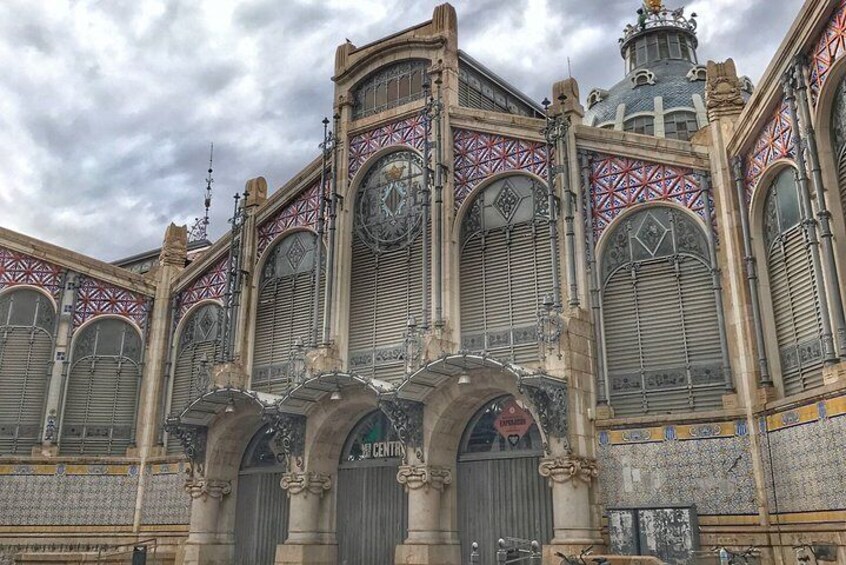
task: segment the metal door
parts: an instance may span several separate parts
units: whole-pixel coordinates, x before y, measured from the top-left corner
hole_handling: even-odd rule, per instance
[[[238,480],[236,507],[235,540],[235,562],[239,565],[270,565],[274,563],[277,545],[284,543],[288,532],[288,500],[286,494],[279,485],[286,466],[274,452],[271,446],[272,435],[265,426],[254,437],[245,454]]]
[[[482,563],[494,563],[497,539],[509,537],[538,540],[542,545],[552,538],[553,526],[551,490],[537,471],[543,451],[540,433],[529,412],[522,409],[511,396],[504,396],[487,403],[472,418],[464,434],[458,459],[458,509],[459,533],[463,557],[470,554],[472,542],[478,542]]]
[[[402,486],[396,480],[397,471],[402,457],[402,446],[382,411],[375,411],[361,420],[351,433],[343,452],[338,474],[337,505],[337,535],[340,565],[393,565],[396,545],[402,544],[407,534],[407,497]]]

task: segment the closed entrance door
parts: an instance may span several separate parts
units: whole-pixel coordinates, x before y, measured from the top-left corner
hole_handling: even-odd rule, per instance
[[[483,563],[494,563],[497,539],[511,537],[539,541],[542,545],[551,539],[553,528],[551,490],[538,472],[543,446],[539,430],[530,413],[519,406],[512,396],[503,396],[487,403],[471,419],[463,436],[458,459],[458,508],[459,532],[463,557],[469,556],[472,542],[478,542]]]
[[[397,471],[402,458],[402,445],[382,411],[374,411],[361,420],[353,430],[344,448],[338,472],[337,509],[337,534],[340,565],[393,565],[396,545],[402,544],[407,534],[407,497],[402,486],[396,480]]]
[[[288,530],[288,499],[279,482],[285,469],[284,459],[277,455],[272,448],[271,440],[273,435],[266,425],[256,433],[244,455],[238,481],[236,507],[235,540],[235,562],[239,565],[273,565],[277,546],[285,542]]]

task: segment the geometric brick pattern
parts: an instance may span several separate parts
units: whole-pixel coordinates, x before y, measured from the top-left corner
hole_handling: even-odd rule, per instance
[[[422,150],[424,138],[424,123],[420,114],[409,118],[384,125],[356,135],[350,138],[349,149],[349,180],[353,177],[369,157],[381,149],[393,145],[403,145]]]
[[[751,149],[745,157],[745,183],[747,200],[751,200],[752,194],[759,179],[768,166],[779,159],[795,157],[795,138],[787,103],[782,100],[778,107],[761,130]]]
[[[258,256],[260,256],[274,238],[289,228],[302,226],[309,227],[316,227],[319,207],[319,193],[318,188],[320,180],[301,192],[290,202],[281,208],[272,216],[263,222],[258,228]],[[332,172],[327,172],[327,188],[329,184],[328,177]]]
[[[15,285],[26,284],[42,288],[47,291],[58,300],[62,291],[62,281],[65,269],[36,258],[4,248],[0,248],[0,290],[6,287]]]
[[[821,34],[810,54],[810,74],[809,79],[812,103],[816,105],[819,94],[828,77],[833,64],[846,53],[846,0],[841,0],[827,25]]]
[[[692,169],[606,154],[589,153],[590,167],[590,194],[592,210],[592,227],[596,241],[613,220],[628,208],[639,203],[658,201],[670,201],[681,205],[696,213],[706,221],[703,195],[697,172]]]
[[[545,179],[547,167],[547,151],[544,143],[525,140],[463,129],[454,129],[454,154],[455,158],[454,169],[455,184],[454,195],[454,205],[457,210],[465,199],[479,183],[492,175],[507,171],[529,171]]]
[[[83,277],[79,285],[73,317],[73,328],[77,328],[94,316],[105,314],[119,315],[134,321],[142,328],[146,327],[150,298],[141,294],[95,279],[87,277]]]
[[[209,299],[223,299],[226,287],[229,258],[228,253],[221,257],[218,261],[210,266],[207,271],[193,281],[190,285],[180,292],[177,299],[179,306],[178,314],[175,323],[195,304],[202,300]]]

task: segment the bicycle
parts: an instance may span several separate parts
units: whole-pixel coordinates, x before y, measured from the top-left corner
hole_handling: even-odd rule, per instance
[[[718,553],[721,565],[750,565],[750,558],[757,558],[760,553],[756,547],[750,546],[744,550],[739,552],[732,551],[725,547],[720,547],[716,546],[712,548],[712,552]]]
[[[592,552],[593,546],[589,546],[581,551],[579,555],[577,556],[572,555],[568,556],[560,552],[555,552],[555,556],[562,558],[561,565],[588,565],[585,557],[589,556]],[[606,557],[595,557],[590,561],[595,565],[608,565],[609,563]]]

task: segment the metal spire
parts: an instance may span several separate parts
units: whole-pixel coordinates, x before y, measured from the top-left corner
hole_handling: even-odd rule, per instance
[[[210,222],[209,217],[209,213],[212,195],[212,185],[214,181],[212,176],[213,170],[213,141],[210,145],[210,152],[208,174],[206,180],[206,185],[204,199],[204,214],[202,218],[195,218],[195,222],[190,231],[189,236],[189,242],[206,240],[208,235],[208,227]]]

